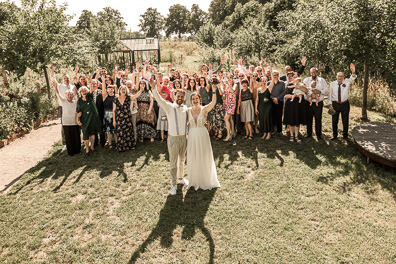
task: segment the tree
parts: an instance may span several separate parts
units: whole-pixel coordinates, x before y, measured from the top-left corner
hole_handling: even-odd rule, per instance
[[[202,10],[200,9],[198,4],[193,4],[191,9],[191,13],[189,23],[189,27],[188,31],[193,34],[196,34],[201,26],[208,22],[208,14]]]
[[[141,18],[139,19],[140,23],[139,26],[141,31],[145,33],[147,37],[156,37],[160,35],[160,33],[163,29],[164,18],[163,17],[157,10],[156,8],[150,8],[152,7],[148,8],[144,14],[140,15]]]
[[[76,24],[76,27],[77,31],[82,33],[85,32],[89,31],[91,27],[92,21],[95,17],[91,11],[86,10],[82,10],[82,12]]]
[[[177,34],[180,39],[181,35],[187,33],[188,31],[188,24],[190,16],[190,13],[188,9],[184,6],[179,4],[175,4],[169,8],[169,13],[167,19],[166,17],[165,30],[166,36],[169,37],[172,33]]]
[[[47,72],[47,65],[60,60],[68,62],[76,61],[76,58],[84,60],[83,50],[79,48],[79,44],[71,30],[68,24],[72,17],[64,13],[67,7],[63,5],[57,6],[55,0],[49,0],[34,1],[22,0],[20,9],[13,9],[12,11],[16,16],[16,20],[12,23],[6,21],[4,25],[0,28],[0,41],[2,44],[0,48],[0,64],[6,67],[7,69],[16,73],[18,77],[22,76],[28,67],[38,73],[44,73],[47,82],[48,96],[50,95],[50,91],[49,80]]]
[[[356,64],[363,76],[362,120],[367,120],[367,92],[370,73],[375,73],[376,71],[393,73],[396,59],[395,27],[394,18],[396,14],[396,8],[391,0],[384,0],[380,1],[370,0],[365,1],[361,0],[340,0],[310,1],[300,0],[296,6],[296,10],[280,16],[281,25],[284,39],[290,39],[294,41],[287,42],[283,48],[298,45],[301,51],[316,61],[320,61],[324,63],[335,71],[344,71],[351,61]]]
[[[113,23],[116,26],[121,29],[126,29],[124,28],[128,25],[124,22],[124,18],[121,15],[119,11],[110,7],[106,7],[102,9],[104,10],[97,13],[97,21],[101,24],[109,23]]]
[[[2,2],[4,3],[0,3],[0,26],[4,25],[4,24],[6,21],[11,22],[15,21],[16,17],[16,13],[13,12],[19,9],[18,8],[15,4],[16,3]]]

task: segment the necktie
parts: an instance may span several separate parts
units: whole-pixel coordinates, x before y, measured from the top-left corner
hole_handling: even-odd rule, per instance
[[[341,84],[339,84],[338,93],[338,102],[341,102]]]

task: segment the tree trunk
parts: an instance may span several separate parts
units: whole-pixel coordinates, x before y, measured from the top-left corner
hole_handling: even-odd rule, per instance
[[[48,98],[50,98],[50,84],[48,75],[47,71],[47,67],[45,66],[43,66],[43,69],[46,81],[47,88]]]
[[[368,63],[369,62],[365,61],[364,66],[364,72],[363,89],[362,108],[362,115],[361,120],[366,121],[368,121],[367,112],[367,97],[369,78]]]

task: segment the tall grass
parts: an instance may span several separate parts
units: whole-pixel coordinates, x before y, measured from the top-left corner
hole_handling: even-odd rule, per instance
[[[379,75],[369,78],[369,82],[367,96],[367,105],[368,109],[378,111],[391,116],[396,116],[396,99],[389,86]],[[349,99],[353,105],[361,107],[362,106],[363,86],[363,80],[358,80],[357,82],[349,92]]]

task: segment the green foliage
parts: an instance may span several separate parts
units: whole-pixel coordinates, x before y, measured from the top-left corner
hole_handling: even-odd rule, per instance
[[[57,99],[53,96],[49,98],[43,94],[38,94],[36,93],[27,98],[25,96],[21,99],[14,98],[10,100],[0,98],[0,140],[3,140],[12,136],[19,133],[20,131],[25,130],[25,131],[30,130],[33,123],[39,119],[44,117],[55,111],[58,106]]]
[[[199,31],[200,27],[207,23],[208,19],[208,14],[202,10],[200,9],[198,4],[193,4],[191,8],[191,15],[189,21],[189,31],[190,33],[195,34]]]
[[[11,23],[15,22],[16,17],[15,10],[18,10],[18,7],[14,4],[16,3],[11,3],[7,1],[8,2],[4,2],[0,3],[0,26],[2,26],[6,23],[5,22]]]
[[[139,26],[141,31],[144,32],[147,37],[156,37],[160,35],[160,33],[163,29],[164,18],[163,17],[157,10],[157,8],[150,8],[152,7],[148,8],[144,14],[140,15],[141,18],[139,19],[140,23]]]
[[[82,12],[76,24],[76,30],[81,33],[88,32],[91,28],[91,24],[93,19],[95,19],[95,17],[91,11],[87,10],[82,10]]]
[[[176,5],[172,5],[169,9],[169,13],[165,21],[165,32],[167,37],[170,37],[171,34],[177,34],[180,39],[181,35],[187,33],[188,31],[188,25],[190,17],[190,12],[185,6],[178,4],[174,4]]]

